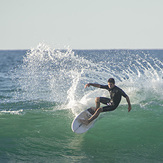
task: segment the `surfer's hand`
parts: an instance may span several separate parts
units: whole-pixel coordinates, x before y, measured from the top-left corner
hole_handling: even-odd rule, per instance
[[[128,112],[130,112],[131,108],[131,106],[128,107]]]
[[[131,105],[129,97],[127,95],[126,100],[128,104],[128,111],[129,113],[131,109]]]
[[[85,88],[90,86],[89,82],[88,84],[85,85]]]

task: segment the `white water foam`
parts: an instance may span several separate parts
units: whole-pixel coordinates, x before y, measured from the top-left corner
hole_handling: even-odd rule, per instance
[[[17,111],[11,110],[4,110],[0,111],[0,113],[7,114],[17,115],[21,115],[23,111],[23,109],[19,109],[21,110],[15,110]]]

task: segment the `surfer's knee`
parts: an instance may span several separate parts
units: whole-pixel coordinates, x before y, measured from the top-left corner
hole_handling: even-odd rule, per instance
[[[100,101],[100,97],[96,97],[95,100],[96,103],[99,103]]]

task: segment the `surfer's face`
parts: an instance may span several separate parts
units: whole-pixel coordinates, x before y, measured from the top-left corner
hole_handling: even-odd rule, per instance
[[[108,86],[110,89],[114,88],[115,84],[108,82]]]

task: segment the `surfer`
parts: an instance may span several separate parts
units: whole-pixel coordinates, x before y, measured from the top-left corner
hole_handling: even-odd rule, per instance
[[[109,80],[108,78],[108,85],[101,85],[99,84],[89,83],[85,85],[85,88],[91,86],[99,88],[108,90],[110,94],[110,98],[102,97],[96,97],[95,100],[96,108],[92,107],[93,108],[90,108],[94,110],[94,114],[87,120],[82,119],[80,120],[83,124],[87,125],[92,121],[98,117],[101,112],[111,111],[115,110],[118,106],[121,100],[122,95],[124,97],[125,97],[128,104],[128,111],[129,113],[131,109],[131,105],[130,100],[127,94],[121,89],[115,85],[115,81],[114,78],[110,78]],[[100,108],[100,103],[102,103],[106,105],[107,106],[101,107]]]

